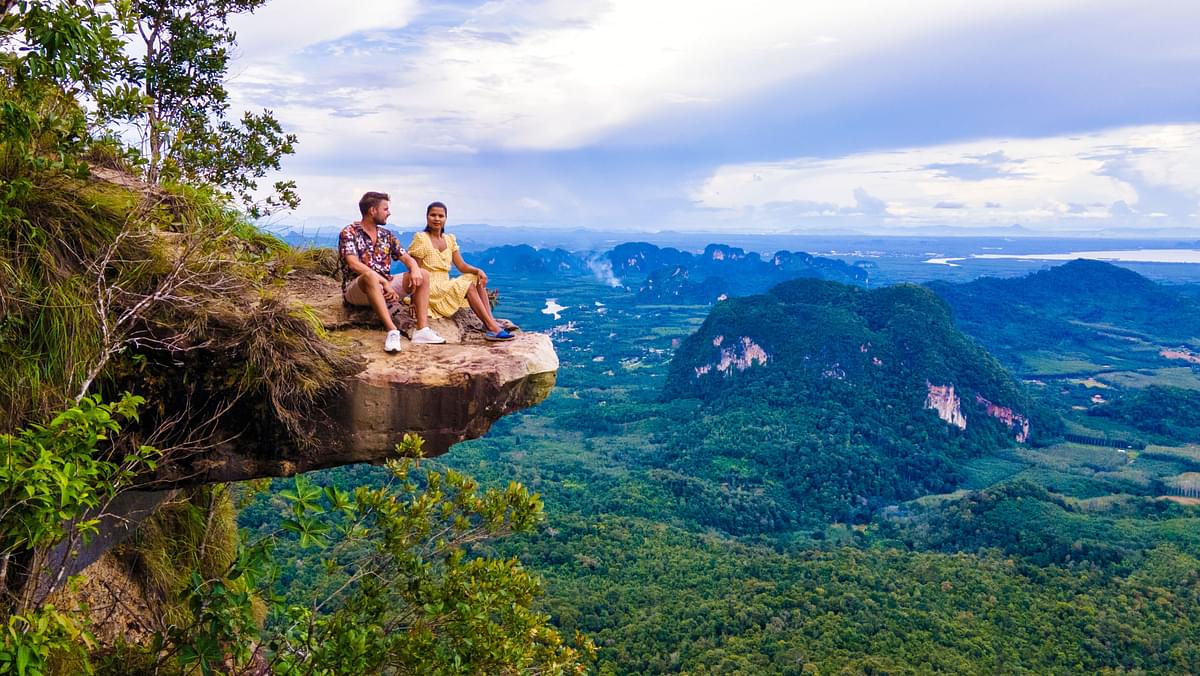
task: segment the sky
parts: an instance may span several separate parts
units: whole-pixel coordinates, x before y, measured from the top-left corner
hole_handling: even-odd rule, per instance
[[[425,203],[447,202],[451,222],[629,231],[712,231],[754,233],[1034,232],[1052,234],[1136,233],[1200,236],[1200,2],[1073,0],[674,1],[640,0],[362,0],[352,4],[294,0],[272,0],[255,13],[234,18],[239,45],[229,84],[234,109],[269,109],[300,139],[296,155],[286,159],[282,176],[299,182],[301,209],[274,220],[312,233],[353,221],[359,196],[368,189],[389,192],[394,222],[422,223]]]

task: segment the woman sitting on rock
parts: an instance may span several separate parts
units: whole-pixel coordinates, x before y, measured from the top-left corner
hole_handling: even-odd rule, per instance
[[[486,287],[488,279],[483,270],[469,265],[463,259],[454,235],[444,233],[447,216],[447,208],[442,202],[433,202],[427,207],[426,214],[427,225],[424,231],[415,234],[407,251],[429,274],[429,311],[432,316],[449,317],[462,308],[469,306],[485,326],[485,339],[492,341],[512,340],[514,336],[499,325],[492,314]],[[449,273],[451,262],[462,275],[451,279]]]

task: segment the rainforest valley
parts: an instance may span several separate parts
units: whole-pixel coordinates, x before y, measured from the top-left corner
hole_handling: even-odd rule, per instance
[[[1118,266],[1081,260],[1036,272],[957,283],[867,285],[835,260],[808,268],[798,280],[778,283],[774,273],[741,276],[738,283],[759,293],[707,303],[666,303],[646,291],[664,278],[718,273],[726,280],[745,270],[734,255],[714,264],[713,250],[653,263],[659,247],[638,244],[645,270],[621,270],[632,244],[601,258],[618,272],[615,286],[568,252],[507,247],[473,253],[503,291],[499,311],[529,330],[550,331],[562,360],[558,384],[547,403],[501,421],[486,438],[456,446],[440,463],[496,485],[516,480],[541,494],[548,520],[539,532],[494,544],[494,554],[518,557],[547,583],[542,606],[564,634],[579,630],[597,642],[599,673],[813,673],[1187,672],[1200,656],[1200,629],[1191,610],[1200,593],[1197,487],[1200,372],[1189,356],[1197,346],[1195,287],[1154,282]],[[255,497],[238,518],[250,534],[271,529],[281,503],[267,492]],[[361,466],[308,475],[318,485],[347,487],[379,480],[380,470]],[[327,571],[305,564],[297,550],[284,593],[300,601]],[[944,416],[934,401],[952,385],[955,404]]]

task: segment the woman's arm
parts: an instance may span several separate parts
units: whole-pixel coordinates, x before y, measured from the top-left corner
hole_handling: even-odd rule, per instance
[[[459,251],[456,247],[453,253],[453,261],[456,268],[463,274],[475,274],[479,282],[486,285],[488,280],[486,273],[481,269],[467,264]]]

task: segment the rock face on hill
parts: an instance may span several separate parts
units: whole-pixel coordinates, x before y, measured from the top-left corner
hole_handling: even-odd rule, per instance
[[[286,443],[245,433],[201,454],[178,458],[161,466],[156,484],[178,486],[282,476],[345,464],[382,461],[394,456],[395,447],[408,432],[423,436],[425,455],[441,455],[457,442],[482,436],[500,416],[537,404],[545,398],[555,383],[558,359],[548,335],[518,332],[514,341],[491,344],[483,339],[481,324],[466,310],[452,318],[432,320],[431,324],[448,342],[443,345],[416,345],[405,340],[400,354],[383,352],[384,334],[369,311],[343,306],[337,281],[320,275],[306,275],[289,285],[289,302],[309,307],[329,333],[329,340],[348,346],[357,357],[361,370],[347,380],[344,390],[327,405],[328,418],[305,444]],[[407,307],[401,307],[393,314],[402,330],[410,336],[415,326]]]

